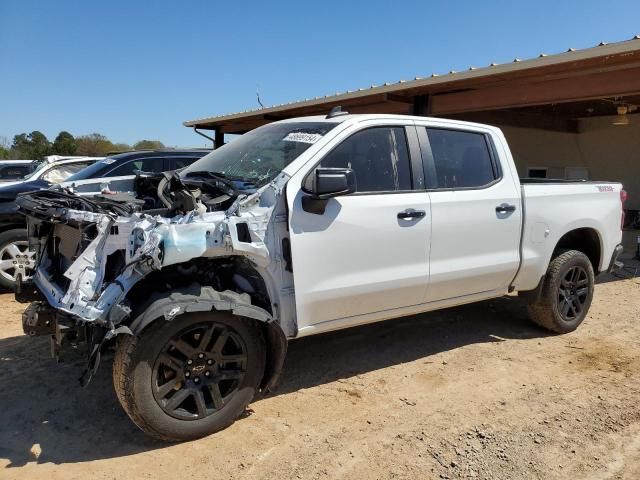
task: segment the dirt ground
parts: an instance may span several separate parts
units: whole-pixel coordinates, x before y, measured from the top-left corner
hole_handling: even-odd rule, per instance
[[[576,333],[555,337],[528,323],[522,304],[513,297],[292,341],[279,391],[253,404],[245,416],[227,430],[196,442],[166,445],[146,438],[129,420],[119,406],[111,386],[110,361],[105,360],[96,378],[86,390],[77,386],[83,365],[79,353],[58,366],[49,356],[47,339],[21,336],[20,315],[24,307],[14,302],[11,294],[0,294],[0,479],[122,479],[367,478],[602,479],[640,479],[640,277],[631,277],[638,263],[618,277],[608,276],[600,280],[589,317]]]

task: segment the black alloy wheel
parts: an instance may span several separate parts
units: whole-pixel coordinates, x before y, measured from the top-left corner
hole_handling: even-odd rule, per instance
[[[137,334],[118,336],[113,368],[114,387],[121,405],[135,424],[148,434],[163,441],[184,441],[202,437],[223,429],[232,424],[246,409],[258,392],[265,370],[267,351],[262,326],[258,321],[238,316],[228,312],[202,311],[185,313],[170,320],[161,317]],[[182,295],[182,300],[192,296]]]
[[[582,252],[575,250],[565,250],[556,252],[549,265],[546,273],[542,280],[539,291],[534,291],[532,296],[528,298],[528,310],[531,320],[537,324],[553,332],[560,333],[567,333],[573,331],[583,322],[587,315],[594,295],[595,277],[594,269],[590,259]]]
[[[222,409],[227,401],[237,390],[246,372],[247,352],[246,346],[242,338],[223,324],[212,322],[191,326],[177,333],[165,347],[158,356],[153,369],[152,386],[154,397],[163,411],[175,418],[183,420],[194,420],[204,418]]]
[[[565,321],[569,322],[573,321],[580,316],[584,309],[589,293],[589,277],[586,270],[582,266],[576,265],[567,270],[560,283],[558,290],[558,309],[560,314]]]

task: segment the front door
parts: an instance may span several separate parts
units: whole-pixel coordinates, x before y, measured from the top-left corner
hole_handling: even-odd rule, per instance
[[[405,126],[392,126],[366,128],[350,135],[324,156],[318,166],[330,168],[352,168],[356,177],[356,193],[329,199],[322,215],[303,210],[301,199],[305,194],[298,189],[304,175],[295,176],[289,183],[290,213],[290,230],[298,326],[302,328],[339,320],[340,326],[358,322],[358,316],[419,304],[424,301],[429,277],[428,260],[430,225],[430,209],[428,192],[413,190],[410,153]]]

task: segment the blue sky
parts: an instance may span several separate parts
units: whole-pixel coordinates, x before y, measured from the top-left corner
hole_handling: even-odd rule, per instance
[[[0,0],[0,136],[11,138],[17,133],[41,130],[51,139],[63,128],[75,135],[100,132],[114,141],[131,143],[143,138],[158,139],[169,145],[202,145],[201,139],[181,124],[185,120],[257,107],[255,91],[258,85],[264,105],[269,105],[397,80],[508,61],[575,48],[590,47],[603,40],[611,42],[629,39],[640,32],[640,4],[637,0],[585,1],[377,1],[357,2],[325,0],[321,2],[257,1],[253,2],[177,1],[66,1]]]

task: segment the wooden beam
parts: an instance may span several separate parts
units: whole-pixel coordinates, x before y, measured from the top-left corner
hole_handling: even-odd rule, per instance
[[[515,85],[505,83],[504,85],[446,94],[434,95],[431,99],[431,113],[437,115],[538,105],[549,103],[561,103],[607,97],[637,94],[640,90],[640,68],[601,72],[578,78],[566,78]]]
[[[276,114],[264,114],[263,117],[265,120],[274,121],[275,121],[281,120],[289,117],[285,116],[284,116]]]
[[[220,127],[222,132],[232,134],[236,134],[243,133],[272,122],[264,119],[251,119],[243,120],[245,121],[241,121],[225,124],[224,126]]]
[[[414,103],[414,99],[412,96],[410,97],[400,95],[391,93],[387,93],[386,95],[385,93],[385,100],[388,102],[392,102],[408,104],[412,104]]]
[[[424,94],[422,95],[416,95],[414,98],[413,104],[411,112],[414,115],[420,116],[424,116],[429,115],[430,111],[431,103],[431,96]]]

